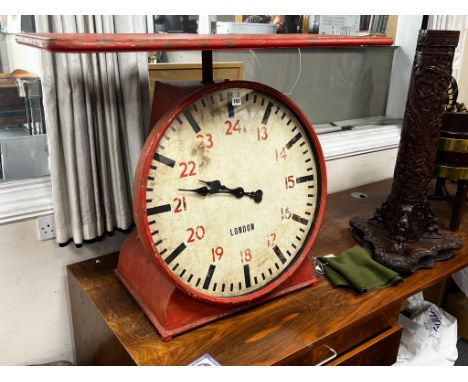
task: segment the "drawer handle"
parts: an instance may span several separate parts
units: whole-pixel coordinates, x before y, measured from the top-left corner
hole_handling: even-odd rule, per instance
[[[337,352],[333,349],[330,347],[326,345],[321,345],[329,349],[332,354],[331,356],[320,362],[313,366],[321,366],[329,362],[337,357]]]

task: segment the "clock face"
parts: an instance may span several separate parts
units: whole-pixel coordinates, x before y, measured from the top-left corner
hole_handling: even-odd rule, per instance
[[[194,296],[214,302],[246,301],[249,297],[261,295],[286,279],[304,258],[318,229],[317,218],[321,203],[322,190],[321,177],[324,168],[320,165],[321,152],[311,135],[311,130],[292,108],[269,91],[267,87],[233,87],[232,83],[213,87],[212,91],[201,93],[155,127],[159,132],[146,155],[148,165],[144,172],[144,204],[143,224],[150,249],[165,272],[177,285]]]

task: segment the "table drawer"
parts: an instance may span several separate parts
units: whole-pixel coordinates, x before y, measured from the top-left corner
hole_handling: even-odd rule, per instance
[[[288,365],[301,366],[306,366],[322,364],[326,363],[332,358],[340,357],[345,354],[350,350],[361,344],[363,344],[377,336],[381,333],[385,332],[395,324],[398,319],[400,305],[397,304],[381,312],[375,317],[356,325],[344,329],[340,328],[337,333],[326,338],[324,342],[313,344],[311,347],[287,362]]]
[[[334,359],[330,362],[326,366],[389,366],[396,362],[400,342],[402,331],[402,327],[398,325],[380,334],[351,350],[342,356]]]

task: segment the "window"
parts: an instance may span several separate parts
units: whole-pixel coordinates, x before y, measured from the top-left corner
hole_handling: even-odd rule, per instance
[[[14,16],[2,17],[2,30],[0,34],[0,182],[35,178],[49,175],[46,131],[44,111],[42,101],[41,80],[38,71],[40,64],[38,54],[18,45],[14,39],[14,33],[8,33],[19,26]],[[21,30],[32,31],[34,27],[34,18],[30,16],[23,16],[20,21]]]
[[[397,118],[386,118],[388,96],[395,46],[384,46],[380,47],[369,47],[302,49],[288,49],[224,51],[214,52],[214,62],[243,62],[243,79],[263,83],[281,91],[295,101],[312,123],[324,147],[326,159],[332,159],[364,152],[394,148],[398,146],[402,115]],[[385,35],[394,37],[398,16],[319,16],[287,15],[283,20],[288,33],[340,33],[362,35]],[[214,16],[200,15],[198,19],[199,33],[278,33],[260,29],[249,30],[244,28],[247,23],[252,27],[272,24],[279,17],[266,15],[246,16]],[[151,62],[183,64],[187,63],[200,62],[200,52],[167,52],[157,55],[151,55]]]
[[[0,16],[0,224],[28,217],[50,214],[52,210],[52,205],[49,172],[46,128],[44,110],[42,101],[40,55],[37,50],[20,45],[15,42],[15,32],[33,32],[35,27],[34,16]]]
[[[313,123],[325,149],[325,158],[330,159],[398,146],[398,121],[385,118],[392,63],[395,47],[362,47],[351,49],[294,49],[214,52],[214,62],[243,62],[243,79],[264,83],[283,92],[295,101]],[[2,125],[0,114],[0,185],[10,185],[6,189],[12,192],[12,184],[21,187],[21,182],[27,182],[34,190],[42,182],[44,189],[50,190],[48,163],[46,124],[40,89],[41,62],[39,50],[17,44],[14,39],[14,34],[23,31],[34,32],[34,17],[0,16],[0,70],[5,87],[16,97],[15,106],[4,113],[11,119]],[[147,17],[148,28],[156,33],[162,32],[209,33],[218,31],[219,23],[230,23],[243,20],[243,16],[198,16],[194,15],[162,16]],[[200,52],[169,52],[160,54],[149,54],[149,62],[177,63],[200,62]],[[315,16],[290,16],[283,20],[289,31],[310,32],[320,19]]]

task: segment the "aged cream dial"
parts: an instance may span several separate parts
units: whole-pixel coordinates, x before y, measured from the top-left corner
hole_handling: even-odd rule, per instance
[[[202,94],[172,118],[151,156],[146,185],[146,224],[152,239],[152,246],[167,274],[186,289],[199,295],[220,299],[230,299],[254,293],[266,288],[295,264],[301,254],[315,224],[320,198],[320,170],[316,149],[306,128],[291,108],[272,95],[262,91],[245,87],[226,87]]]

